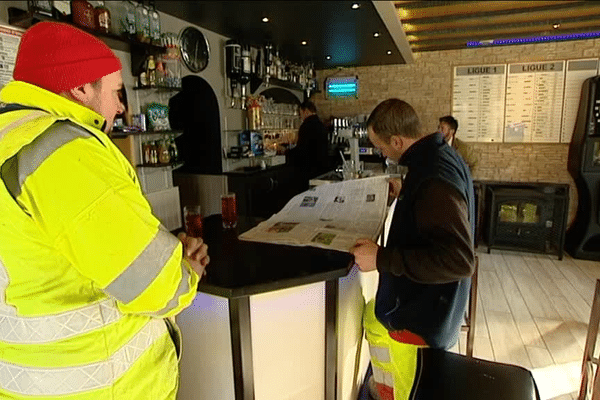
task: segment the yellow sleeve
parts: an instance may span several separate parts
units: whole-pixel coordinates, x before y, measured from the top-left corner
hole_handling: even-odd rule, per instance
[[[19,174],[25,177],[17,200],[36,222],[48,239],[84,278],[91,279],[98,288],[117,300],[121,311],[128,313],[143,313],[161,317],[175,315],[192,302],[197,290],[198,276],[182,258],[182,243],[162,227],[140,189],[107,145],[88,132],[72,125],[62,128],[66,140],[56,140],[62,136],[54,132],[49,143],[31,143],[39,147],[57,147],[45,152],[31,151],[32,157],[23,152],[20,165],[32,164],[29,170]]]

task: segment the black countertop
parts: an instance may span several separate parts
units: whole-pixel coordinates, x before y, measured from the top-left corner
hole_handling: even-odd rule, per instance
[[[346,275],[353,264],[352,254],[311,247],[300,247],[243,241],[238,239],[238,235],[256,225],[262,219],[241,217],[237,228],[228,230],[222,229],[221,216],[217,214],[204,218],[204,240],[208,246],[208,253],[210,257],[210,263],[207,268],[207,275],[203,277],[198,286],[198,291],[223,297],[231,298],[252,295],[311,283],[336,279]]]

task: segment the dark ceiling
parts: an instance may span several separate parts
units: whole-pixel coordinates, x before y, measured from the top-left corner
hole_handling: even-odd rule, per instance
[[[397,19],[393,5],[390,5],[393,16],[384,23],[372,1],[156,1],[156,7],[161,11],[230,38],[235,38],[249,44],[262,45],[270,41],[279,48],[280,54],[283,58],[295,62],[313,61],[317,69],[333,68],[339,66],[363,66],[407,63],[396,45],[398,39],[392,37],[395,31],[392,25],[391,33],[385,25],[397,21],[398,29],[402,29]],[[354,3],[361,5],[358,9],[351,9]],[[266,23],[262,22],[263,17],[268,17],[270,21]],[[380,37],[374,37],[374,32],[380,32]],[[301,41],[308,41],[306,46],[301,45]]]

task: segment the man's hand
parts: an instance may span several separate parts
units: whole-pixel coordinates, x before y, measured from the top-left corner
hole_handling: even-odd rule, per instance
[[[183,258],[188,261],[194,271],[201,277],[207,273],[205,269],[209,262],[210,258],[207,253],[208,246],[203,242],[202,238],[188,237],[183,231],[177,235],[183,246]]]
[[[355,244],[349,251],[355,256],[355,262],[360,270],[364,272],[371,271],[376,269],[376,264],[377,254],[379,246],[370,239],[358,239]]]

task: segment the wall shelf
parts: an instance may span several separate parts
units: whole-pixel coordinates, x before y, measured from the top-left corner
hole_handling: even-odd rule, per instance
[[[138,168],[149,168],[153,169],[166,168],[173,170],[175,170],[182,167],[185,164],[182,162],[175,162],[177,163],[157,164],[140,164],[135,166]]]
[[[8,7],[8,14],[9,24],[26,29],[38,22],[47,21],[63,22],[72,25],[101,39],[105,44],[113,49],[131,53],[132,60],[131,65],[132,75],[137,76],[140,68],[146,58],[147,54],[161,54],[166,52],[166,47],[141,42],[131,37],[102,32],[74,24],[71,20],[62,20],[49,16],[33,12],[26,11],[15,7]]]
[[[113,132],[112,137],[115,138],[125,138],[129,136],[133,136],[156,135],[175,135],[175,137],[177,137],[183,134],[183,131],[177,131],[169,130],[167,131],[142,131],[125,133],[121,132]]]

